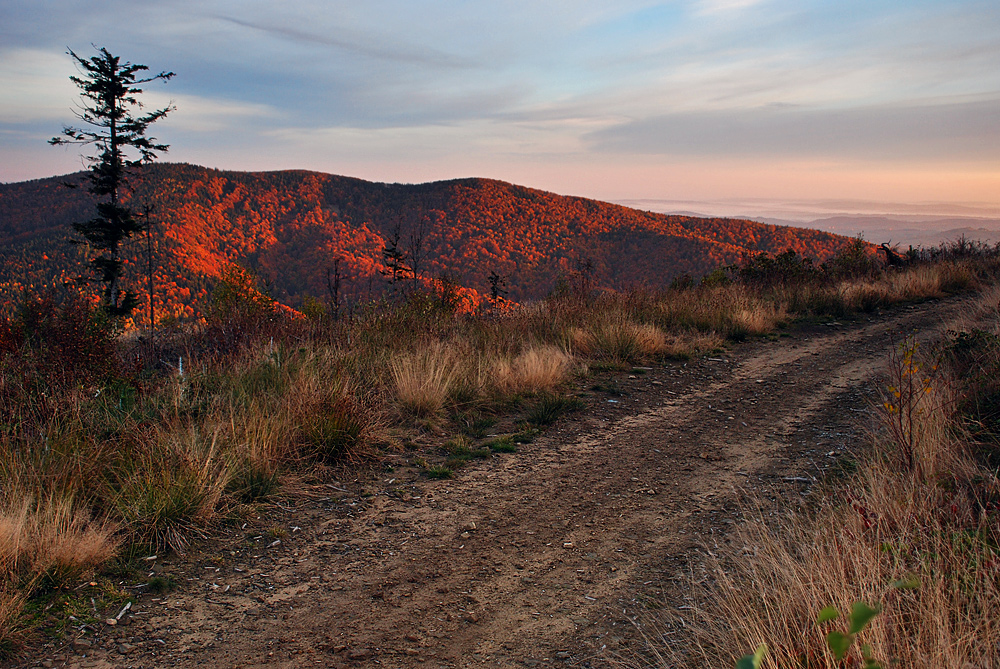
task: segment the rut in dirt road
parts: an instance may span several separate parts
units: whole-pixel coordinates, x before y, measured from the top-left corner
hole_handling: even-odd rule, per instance
[[[603,666],[609,651],[638,650],[643,643],[628,620],[637,597],[663,597],[669,605],[683,605],[683,594],[670,585],[679,563],[704,543],[724,539],[726,527],[734,521],[738,491],[772,482],[805,489],[840,452],[860,444],[876,376],[903,333],[928,333],[962,314],[969,300],[955,299],[905,309],[872,322],[805,327],[775,340],[741,345],[730,353],[620,376],[621,396],[592,392],[587,410],[563,422],[517,454],[470,465],[450,481],[427,481],[405,466],[377,478],[327,487],[329,497],[305,496],[281,503],[276,516],[259,521],[257,541],[238,528],[188,555],[159,565],[183,584],[179,590],[160,597],[142,595],[129,626],[100,630],[96,647],[64,655],[66,661],[117,667],[306,667],[310,666],[465,667]],[[287,534],[262,535],[271,526],[281,526]]]

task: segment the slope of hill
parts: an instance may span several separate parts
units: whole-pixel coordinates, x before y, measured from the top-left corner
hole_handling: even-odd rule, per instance
[[[383,248],[398,233],[399,246],[422,277],[451,276],[458,284],[486,293],[491,271],[507,277],[511,300],[542,298],[562,277],[585,265],[595,286],[620,289],[635,285],[663,286],[680,274],[700,275],[722,264],[736,262],[744,252],[793,250],[822,260],[837,251],[846,238],[824,232],[763,224],[745,220],[662,215],[577,197],[567,197],[493,180],[472,178],[415,185],[374,183],[352,178],[302,171],[255,173],[220,171],[183,164],[159,164],[145,167],[133,183],[132,204],[154,206],[153,261],[159,314],[193,315],[206,305],[214,280],[230,262],[249,267],[270,283],[273,296],[295,306],[307,296],[326,297],[329,273],[338,259],[344,295],[357,300],[380,294],[387,286]],[[63,183],[84,183],[79,174],[0,186],[0,300],[8,304],[28,288],[38,288],[81,275],[87,249],[69,244],[72,222],[88,219],[93,204],[85,187],[65,188]],[[143,271],[147,264],[145,239],[137,239],[126,251],[132,285],[144,296]]]

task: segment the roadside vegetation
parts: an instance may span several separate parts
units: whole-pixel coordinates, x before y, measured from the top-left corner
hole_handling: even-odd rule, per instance
[[[212,310],[203,322],[178,324],[155,335],[121,331],[87,300],[70,292],[26,296],[15,315],[0,323],[0,654],[12,651],[31,628],[69,615],[88,616],[98,605],[77,606],[84,595],[114,604],[129,598],[106,576],[132,573],[145,555],[183,547],[215,523],[236,522],[290,486],[322,481],[343,468],[376,462],[383,452],[408,452],[427,477],[448,478],[469,461],[511,456],[557,418],[584,405],[573,393],[573,380],[591,368],[609,370],[697,356],[749,337],[767,335],[799,318],[843,318],[900,304],[981,288],[996,279],[1000,249],[964,243],[914,256],[905,268],[888,270],[862,241],[854,241],[829,263],[818,267],[794,253],[753,257],[696,281],[683,277],[667,290],[598,294],[573,289],[526,306],[495,301],[470,314],[447,282],[369,305],[345,315],[314,301],[304,316],[275,304],[243,271],[233,270],[216,289]],[[874,599],[873,591],[835,590],[838,578],[854,587],[854,571],[885,585],[866,559],[924,569],[919,557],[929,551],[967,565],[974,549],[979,573],[963,575],[935,595],[943,600],[985,587],[978,576],[996,568],[995,548],[994,481],[952,429],[956,415],[971,416],[986,454],[997,431],[988,401],[955,386],[952,403],[928,404],[944,393],[944,371],[933,375],[934,392],[916,397],[921,413],[891,436],[912,441],[910,465],[887,453],[849,495],[865,508],[880,509],[875,526],[910,527],[908,535],[880,541],[889,549],[838,558],[831,587],[817,592],[815,601],[844,607],[854,598]],[[995,392],[998,333],[957,334],[947,355],[981,374],[983,392]],[[766,635],[762,626],[742,636],[701,638],[702,647],[754,648]],[[752,587],[810,610],[814,600],[775,589],[787,574],[779,573]],[[757,601],[758,618],[790,620],[769,602]],[[926,444],[924,421],[931,420],[948,442]],[[930,508],[935,525],[911,525],[918,506]],[[822,550],[820,539],[811,540],[796,551]],[[801,521],[802,532],[823,525]],[[734,592],[744,587],[733,573]]]
[[[657,667],[866,667],[1000,667],[1000,349],[1000,287],[984,288],[967,326],[941,333],[939,340],[925,343],[902,337],[887,364],[881,404],[875,407],[877,427],[865,452],[851,455],[843,475],[824,482],[808,504],[794,510],[761,501],[734,535],[730,547],[710,550],[710,563],[693,570],[684,590],[694,593],[695,606],[663,613],[650,623],[650,648]],[[925,267],[911,277],[894,276],[894,286],[937,283]],[[958,267],[950,267],[944,276],[954,277]]]

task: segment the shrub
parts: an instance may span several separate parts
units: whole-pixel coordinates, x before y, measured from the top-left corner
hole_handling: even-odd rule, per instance
[[[850,280],[872,280],[881,275],[884,269],[871,244],[864,241],[860,236],[853,239],[838,251],[836,255],[821,266],[822,271],[826,278],[837,281]]]
[[[284,331],[295,327],[304,328],[307,324],[306,319],[296,312],[278,303],[268,295],[266,288],[255,274],[237,265],[231,265],[223,271],[213,291],[211,304],[207,313],[203,335],[216,351],[229,353],[281,335]]]
[[[818,279],[822,273],[814,266],[811,258],[799,256],[796,251],[789,249],[784,252],[773,256],[766,253],[760,253],[755,255],[745,254],[741,262],[728,268],[739,282],[746,285],[764,289],[812,282]]]

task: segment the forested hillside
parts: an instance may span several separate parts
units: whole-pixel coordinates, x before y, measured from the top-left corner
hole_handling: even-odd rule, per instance
[[[637,285],[663,286],[681,274],[701,275],[720,265],[737,261],[744,252],[793,250],[821,261],[834,253],[846,239],[829,233],[730,219],[708,219],[650,213],[588,199],[561,196],[490,179],[464,179],[416,185],[386,184],[306,171],[255,173],[220,171],[182,164],[157,164],[146,167],[131,181],[133,207],[152,206],[152,256],[159,315],[192,316],[205,308],[216,278],[232,262],[254,270],[269,286],[275,299],[296,307],[309,295],[326,300],[337,267],[341,276],[340,294],[355,301],[377,296],[388,288],[384,250],[398,232],[398,248],[422,280],[448,275],[458,284],[486,294],[491,271],[507,278],[510,300],[542,298],[563,278],[583,269],[595,287],[617,290]],[[86,248],[70,244],[72,223],[90,218],[93,204],[81,174],[0,186],[0,300],[10,305],[27,289],[38,289],[85,274]],[[146,300],[147,240],[141,235],[127,248],[129,284]]]

